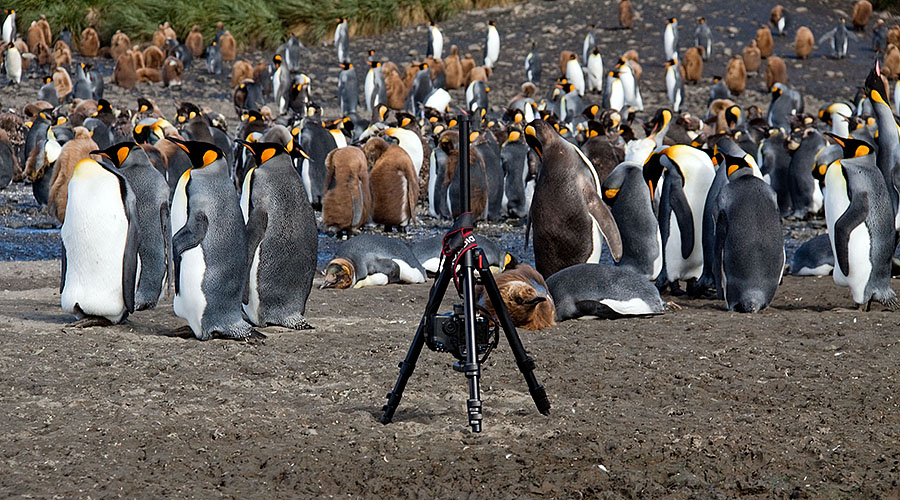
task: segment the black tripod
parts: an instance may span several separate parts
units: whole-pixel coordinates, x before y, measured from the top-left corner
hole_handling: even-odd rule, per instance
[[[440,273],[431,290],[426,308],[406,357],[399,365],[401,370],[392,392],[387,395],[388,401],[383,408],[382,424],[390,423],[401,400],[405,387],[415,368],[416,362],[425,343],[429,320],[438,310],[449,284],[459,268],[458,287],[464,298],[465,338],[465,363],[460,366],[468,379],[469,395],[467,402],[468,421],[473,432],[481,432],[482,410],[479,381],[480,373],[476,335],[476,313],[474,295],[475,277],[473,272],[477,271],[515,358],[518,367],[524,377],[537,408],[544,415],[549,414],[550,404],[543,387],[534,376],[534,361],[526,352],[505,306],[484,254],[477,246],[472,234],[473,218],[470,212],[469,171],[469,122],[467,116],[461,115],[458,120],[459,126],[459,156],[460,206],[463,213],[445,238],[444,261]]]

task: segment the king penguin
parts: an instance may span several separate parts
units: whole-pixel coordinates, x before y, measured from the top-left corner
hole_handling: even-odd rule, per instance
[[[315,216],[300,178],[285,147],[278,143],[259,142],[249,143],[241,141],[242,145],[251,151],[258,166],[249,170],[243,181],[240,204],[248,235],[247,265],[249,269],[247,285],[244,290],[243,309],[250,321],[257,326],[276,325],[294,329],[312,328],[303,316],[315,273],[317,252],[317,232]]]
[[[206,341],[216,335],[231,339],[245,339],[264,336],[243,319],[241,306],[244,287],[246,283],[246,259],[247,237],[239,199],[230,176],[229,168],[221,150],[209,143],[186,141],[168,137],[170,141],[175,142],[190,158],[192,166],[180,177],[171,203],[175,289],[174,310],[176,316],[186,319],[196,338]]]
[[[641,165],[633,162],[622,162],[603,180],[601,193],[603,201],[608,205],[615,219],[629,222],[620,226],[623,250],[618,266],[628,268],[650,280],[655,280],[661,271],[663,259],[662,242],[657,219],[653,212],[650,192],[644,182]]]
[[[887,190],[875,164],[875,156],[870,145],[861,141],[830,136],[843,147],[845,158],[833,162],[829,165],[816,168],[814,175],[825,182],[825,217],[836,265],[833,271],[833,279],[838,286],[849,286],[854,302],[861,308],[868,311],[873,299],[894,310],[900,308],[900,303],[891,287],[891,259],[894,249],[895,236],[890,203]]]
[[[334,33],[334,45],[337,50],[338,62],[341,63],[349,59],[349,37],[348,20],[342,17],[337,20],[338,23]]]
[[[436,59],[442,59],[443,38],[442,33],[434,21],[429,23],[428,36],[428,44],[426,52],[426,57],[432,57]]]
[[[385,285],[391,283],[425,283],[426,272],[413,252],[403,241],[382,235],[370,234],[362,234],[344,241],[338,248],[333,259],[328,263],[324,272],[325,276],[321,289],[334,288],[341,289]]]
[[[584,73],[582,67],[575,54],[573,52],[566,64],[566,79],[574,88],[577,91],[579,96],[584,96],[585,86]]]
[[[711,40],[712,38],[712,33],[704,17],[700,17],[698,20],[698,25],[695,31],[695,46],[699,46],[703,48],[702,56],[703,60],[707,60],[711,52],[712,44]]]
[[[663,247],[663,266],[656,283],[661,288],[666,284],[670,284],[673,295],[681,293],[678,280],[687,280],[691,290],[702,272],[703,262],[702,239],[702,223],[703,209],[708,191],[715,176],[715,169],[709,156],[701,150],[685,145],[674,145],[651,155],[644,166],[644,176],[651,193],[655,193],[657,181],[664,174],[659,201],[658,217]]]
[[[340,107],[342,115],[348,115],[356,113],[358,105],[358,97],[359,91],[356,70],[351,62],[345,62],[341,64],[342,71],[339,76],[338,85],[338,92],[340,103]]]
[[[488,29],[485,42],[484,53],[484,66],[492,69],[494,64],[499,59],[500,45],[500,37],[495,23],[492,19],[488,24]]]
[[[665,63],[666,70],[666,74],[665,78],[668,98],[675,113],[680,112],[680,108],[683,101],[684,94],[683,81],[680,68],[677,60],[671,59]]]
[[[893,213],[895,231],[900,231],[900,211],[898,207],[900,203],[900,137],[895,133],[878,133],[877,142],[878,147],[876,165],[881,172],[886,186]],[[893,131],[897,126],[887,100],[888,96],[880,71],[880,66],[877,61],[876,64],[867,77],[865,84],[866,95],[871,101],[879,131]]]
[[[775,193],[768,184],[754,174],[754,166],[746,158],[725,155],[725,164],[720,167],[726,169],[728,181],[722,188],[715,203],[714,212],[716,218],[714,258],[713,268],[718,289],[730,310],[747,313],[758,312],[769,305],[781,280],[785,262],[784,237]]]
[[[595,25],[591,24],[587,33],[584,38],[582,50],[582,60],[587,61],[589,55],[596,45],[595,29]]]
[[[561,137],[557,131],[546,121],[537,119],[531,122],[525,129],[526,142],[542,160],[543,164],[533,197],[526,234],[526,246],[530,229],[534,230],[534,251],[536,268],[543,276],[548,276],[566,267],[585,262],[596,263],[600,260],[602,248],[601,237],[606,239],[613,260],[620,260],[623,250],[621,237],[614,217],[599,195],[600,181],[590,162],[578,148]]]
[[[664,32],[664,54],[666,59],[678,59],[678,27],[677,18],[673,17],[668,19]]]
[[[540,81],[542,69],[541,59],[536,47],[536,42],[532,42],[530,50],[525,59],[525,67],[527,80],[537,85]]]
[[[76,326],[90,326],[121,323],[134,308],[135,277],[137,262],[137,239],[135,217],[135,197],[123,175],[110,166],[105,166],[91,159],[83,159],[76,165],[69,183],[66,216],[60,234],[62,241],[61,278],[60,287],[62,309],[77,316]]]
[[[587,58],[587,70],[588,74],[587,89],[589,91],[599,93],[603,91],[604,79],[603,61],[602,56],[598,47],[594,47]]]
[[[134,304],[136,311],[154,308],[171,283],[172,275],[171,266],[172,258],[169,197],[170,189],[163,174],[153,166],[146,152],[134,142],[123,142],[113,145],[105,150],[92,152],[108,159],[128,181],[129,186],[136,196],[136,208],[134,222],[138,239],[137,250],[138,255]]]

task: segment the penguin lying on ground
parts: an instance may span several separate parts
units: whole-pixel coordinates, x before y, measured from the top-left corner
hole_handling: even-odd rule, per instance
[[[425,279],[425,271],[410,248],[402,241],[382,235],[364,234],[346,240],[338,248],[333,259],[328,263],[324,271],[325,277],[320,289],[333,288],[343,289],[382,285],[393,283],[423,283]]]
[[[500,292],[501,297],[513,323],[517,327],[529,330],[540,330],[554,326],[556,313],[553,300],[548,291],[543,278],[530,266],[526,264],[519,264],[515,268],[509,269],[496,276],[495,280]],[[476,289],[476,304],[488,311],[491,316],[496,318],[496,312],[483,286],[479,285]]]
[[[414,242],[411,246],[413,252],[428,274],[437,274],[440,270],[441,254],[443,246],[443,236],[435,236]],[[514,267],[517,261],[512,255],[506,252],[493,240],[485,236],[475,235],[476,243],[483,252],[493,273],[500,273],[508,267]]]
[[[834,258],[829,237],[827,233],[815,237],[803,243],[794,253],[790,266],[790,271],[793,276],[826,276],[831,274],[834,268]]]
[[[546,279],[547,286],[556,306],[557,322],[580,318],[602,318],[611,319],[628,316],[644,316],[664,313],[665,308],[658,291],[652,283],[629,269],[600,264],[580,264],[566,268]]]

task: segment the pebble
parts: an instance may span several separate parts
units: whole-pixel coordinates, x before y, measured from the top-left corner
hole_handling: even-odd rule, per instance
[[[697,7],[693,4],[688,3],[684,5],[683,5],[681,9],[682,14],[683,13],[690,13],[695,12],[697,11]]]

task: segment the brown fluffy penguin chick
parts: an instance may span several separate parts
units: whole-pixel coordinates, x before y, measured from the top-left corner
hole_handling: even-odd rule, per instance
[[[697,46],[689,49],[685,52],[682,64],[684,68],[684,78],[686,82],[697,83],[702,78],[703,64],[703,47]]]
[[[806,59],[813,50],[814,44],[814,38],[813,34],[809,28],[805,26],[801,26],[797,31],[794,43],[795,52],[798,58]]]
[[[470,210],[476,220],[483,220],[486,215],[488,196],[487,178],[483,159],[475,147],[471,145],[469,150],[470,162],[470,187],[471,199]],[[460,214],[460,209],[454,196],[449,195],[459,161],[459,146],[458,131],[454,130],[444,131],[437,145],[447,154],[446,170],[443,185],[448,191],[448,195],[451,199],[451,216],[456,219]],[[478,138],[479,132],[470,132],[470,145],[474,143]]]
[[[185,45],[191,52],[194,57],[199,57],[202,55],[204,48],[204,42],[202,33],[200,31],[200,26],[195,24],[185,39]]]
[[[164,52],[156,46],[151,45],[143,51],[143,67],[148,68],[159,69],[166,57]]]
[[[89,131],[83,127],[74,127],[74,138],[65,143],[55,164],[50,189],[48,207],[60,222],[64,222],[67,202],[68,184],[76,165],[80,161],[91,156],[90,152],[99,148],[93,140]]]
[[[129,53],[133,59],[133,63],[135,70],[140,69],[146,67],[145,62],[142,51],[140,51],[139,46],[135,45]]]
[[[400,110],[404,109],[409,90],[403,82],[395,65],[391,63],[386,63],[382,68],[382,72],[385,83],[385,89],[387,97],[386,105],[391,109]]]
[[[91,58],[96,57],[99,53],[100,44],[99,37],[96,30],[92,27],[87,27],[81,32],[80,47],[81,56]]]
[[[467,85],[475,81],[483,81],[487,82],[489,77],[492,73],[492,69],[485,66],[474,67],[469,73],[469,76],[467,80]]]
[[[163,62],[162,73],[162,79],[164,86],[179,86],[183,84],[184,65],[180,60],[174,57],[170,56]]]
[[[226,62],[233,62],[236,58],[236,42],[233,36],[227,30],[219,39],[218,43],[223,61]]]
[[[118,29],[112,37],[110,45],[110,55],[113,61],[118,61],[119,57],[131,48],[131,43],[129,37]]]
[[[137,77],[134,61],[131,51],[127,51],[118,58],[113,73],[113,83],[125,89],[132,89],[136,87]]]
[[[349,236],[368,221],[372,208],[372,201],[367,160],[362,150],[354,145],[333,150],[327,155],[325,163],[327,170],[325,180],[326,191],[323,197],[322,216],[327,232]]]
[[[502,299],[511,319],[516,327],[534,331],[548,328],[554,326],[556,313],[555,306],[552,298],[547,291],[547,287],[542,276],[533,268],[526,264],[518,264],[515,268],[506,270],[494,277]],[[496,318],[496,312],[486,293],[483,286],[477,286],[476,291],[477,303],[486,309],[492,317]]]
[[[892,79],[897,78],[900,73],[900,49],[897,45],[889,44],[887,48],[886,54],[884,57],[884,63],[881,67],[882,76]],[[891,88],[886,85],[886,89]]]
[[[761,58],[765,59],[772,55],[774,44],[771,31],[767,26],[762,26],[757,30],[756,41],[758,49],[759,49]]]
[[[384,225],[386,231],[393,227],[404,228],[415,221],[415,204],[418,197],[418,179],[410,156],[400,146],[392,145],[377,159],[369,175],[372,204],[372,222]]]
[[[787,70],[785,62],[780,57],[774,56],[767,59],[766,76],[766,82],[767,88],[771,88],[777,82],[787,84],[788,82]]]
[[[34,48],[40,43],[47,45],[49,45],[50,41],[44,38],[44,31],[38,23],[38,21],[33,21],[27,31],[26,38],[28,46],[33,53]]]
[[[173,28],[171,27],[169,22],[165,20],[163,27],[164,33],[166,40],[171,39],[177,40],[177,35]]]
[[[852,14],[852,23],[855,31],[864,31],[869,22],[873,9],[872,4],[867,0],[859,0],[854,4]]]
[[[624,29],[631,29],[633,22],[633,13],[630,0],[620,0],[618,6],[618,12],[619,26]]]
[[[635,77],[639,82],[642,74],[642,68],[640,64],[639,56],[638,52],[634,49],[630,49],[623,54],[622,59],[628,61],[631,67]]]
[[[61,40],[58,40],[54,46],[53,55],[53,60],[56,66],[71,66],[72,60],[71,50],[67,44]]]
[[[450,47],[450,53],[444,60],[444,68],[446,79],[446,85],[448,89],[453,89],[461,87],[464,81],[464,76],[462,67],[458,53],[458,48],[455,44]]]
[[[727,69],[725,80],[726,85],[733,94],[741,94],[746,88],[747,71],[741,56],[734,56],[729,62]]]
[[[566,76],[566,69],[568,62],[574,54],[576,59],[578,58],[574,51],[567,50],[561,50],[558,61],[560,73],[558,74],[561,76]]]
[[[232,88],[236,87],[246,80],[253,79],[254,69],[250,62],[245,60],[235,62],[232,70],[231,83]]]
[[[166,35],[165,30],[162,24],[159,24],[158,27],[154,33],[152,39],[152,44],[160,48],[165,48]]]
[[[383,138],[375,136],[367,140],[363,145],[363,151],[366,158],[368,169],[370,173],[378,159],[391,146]]]
[[[72,92],[73,84],[70,76],[64,67],[57,67],[54,71],[52,75],[53,84],[60,102],[63,102],[68,94]]]
[[[145,67],[147,68],[141,68],[136,71],[138,82],[143,83],[160,83],[162,80],[162,76],[159,70],[155,68]]]
[[[746,71],[749,73],[757,73],[761,64],[761,54],[755,39],[750,41],[748,45],[743,48],[742,56],[745,66]]]
[[[466,53],[464,57],[461,60],[461,65],[463,78],[463,82],[468,81],[469,73],[476,67],[476,63],[471,54],[472,53]]]

